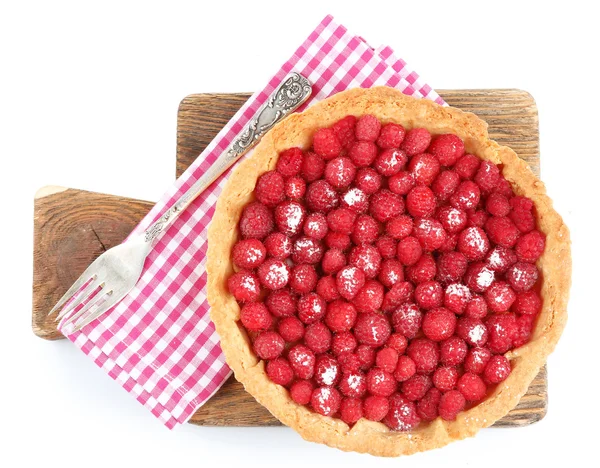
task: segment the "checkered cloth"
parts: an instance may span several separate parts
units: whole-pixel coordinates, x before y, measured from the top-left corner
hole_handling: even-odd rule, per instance
[[[206,298],[207,274],[205,268],[207,248],[207,228],[215,209],[215,204],[228,176],[228,171],[195,200],[158,242],[146,261],[142,275],[136,287],[114,308],[79,332],[69,335],[69,339],[155,415],[169,428],[185,422],[215,393],[231,374],[219,345],[219,338],[209,317],[209,305]],[[394,87],[409,95],[427,98],[444,105],[441,98],[387,46],[373,49],[363,39],[348,32],[344,26],[335,23],[331,16],[327,16],[267,83],[265,87],[251,97],[182,176],[173,185],[131,234],[140,234],[165,212],[200,176],[230,144],[288,73],[295,71],[309,79],[313,86],[313,94],[305,107],[347,88],[383,85]]]

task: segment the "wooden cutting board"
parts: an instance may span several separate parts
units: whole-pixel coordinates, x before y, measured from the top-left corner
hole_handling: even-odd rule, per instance
[[[67,188],[48,186],[39,190],[34,200],[34,258],[32,327],[36,335],[49,340],[65,338],[56,330],[55,323],[45,315],[89,264],[105,250],[120,243],[151,208],[153,204],[149,202]],[[519,90],[448,90],[439,92],[449,104],[475,113],[488,122],[491,138],[514,149],[539,176],[539,150],[538,117],[535,102],[529,93]],[[248,98],[250,94],[197,94],[188,96],[181,102],[178,112],[176,175],[178,178]],[[226,426],[273,426],[281,424],[263,407],[232,377],[190,420],[192,424]],[[533,382],[517,407],[494,425],[502,428],[527,425],[544,418],[547,408],[547,380],[545,366]]]

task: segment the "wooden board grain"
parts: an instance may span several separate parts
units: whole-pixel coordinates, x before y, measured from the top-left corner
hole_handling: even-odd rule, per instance
[[[106,249],[122,241],[151,207],[152,203],[77,190],[50,187],[39,191],[34,204],[34,264],[32,325],[35,334],[45,339],[58,339],[63,337],[56,330],[54,322],[47,319],[46,313],[92,260]],[[539,175],[539,143],[537,110],[532,96],[521,90],[508,89],[504,90],[448,90],[439,92],[449,104],[475,113],[488,122],[491,137],[501,143],[512,147]],[[178,115],[176,172],[177,177],[186,169],[248,98],[250,94],[199,94],[186,97],[180,104]],[[273,426],[281,424],[263,407],[232,377],[190,420],[192,424],[227,426]],[[498,427],[511,427],[527,425],[542,419],[547,411],[547,376],[544,366],[517,407],[494,425]]]

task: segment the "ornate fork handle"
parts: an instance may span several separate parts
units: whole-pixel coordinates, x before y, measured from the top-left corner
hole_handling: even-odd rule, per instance
[[[199,194],[203,192],[211,183],[260,140],[265,133],[286,116],[297,108],[308,99],[312,92],[311,83],[299,73],[290,73],[270,96],[267,101],[250,121],[241,133],[201,177],[152,225],[144,233],[144,241],[151,244],[164,232],[168,229],[177,218]]]

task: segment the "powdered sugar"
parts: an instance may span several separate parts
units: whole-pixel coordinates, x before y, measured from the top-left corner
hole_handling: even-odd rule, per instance
[[[478,324],[471,328],[471,329],[468,333],[469,340],[473,343],[479,343],[487,330],[483,324]],[[475,357],[477,358],[475,359],[481,359],[479,358]]]
[[[477,286],[482,290],[486,289],[491,285],[494,280],[495,276],[494,272],[486,267],[481,269],[481,270],[477,275],[475,279]]]

